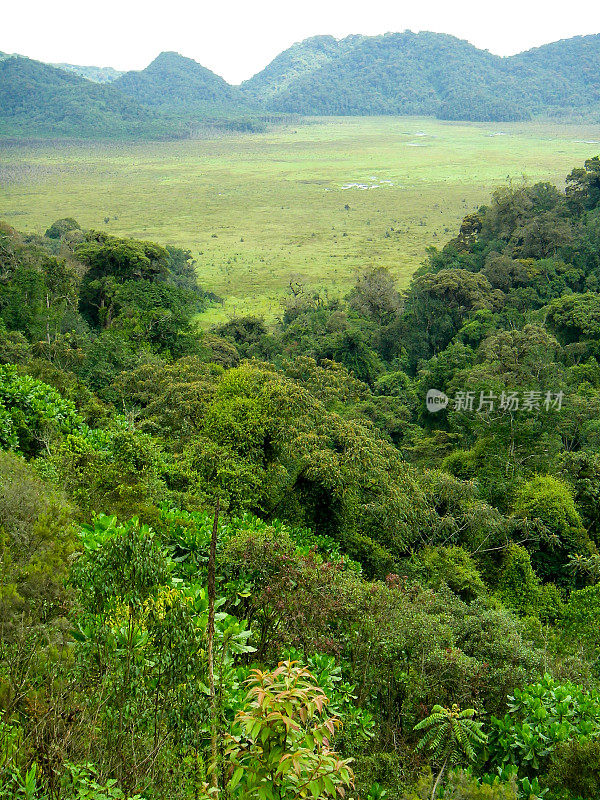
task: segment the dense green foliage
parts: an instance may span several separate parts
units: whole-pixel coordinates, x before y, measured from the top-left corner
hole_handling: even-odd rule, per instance
[[[9,135],[114,138],[172,139],[190,136],[202,124],[212,121],[240,130],[250,130],[261,125],[260,115],[237,89],[195,62],[175,54],[163,53],[143,71],[126,73],[110,81],[99,82],[80,70],[65,69],[17,56],[0,59],[0,134]]]
[[[236,87],[231,86],[223,79],[191,59],[186,58],[176,53],[163,52],[147,67],[141,71],[125,73],[114,81],[114,85],[118,90],[145,105],[165,111],[190,116],[195,115],[217,115],[226,111],[240,113],[251,112],[251,105]]]
[[[564,193],[549,184],[508,185],[464,221],[456,237],[430,255],[403,294],[385,269],[366,270],[346,297],[331,299],[293,284],[276,326],[246,315],[202,333],[195,314],[216,298],[198,288],[188,251],[82,229],[73,218],[58,219],[41,237],[0,229],[0,796],[70,800],[88,798],[196,799],[221,795],[242,800],[352,796],[374,800],[436,797],[481,800],[588,800],[598,794],[597,744],[600,727],[599,409],[600,168],[596,157],[570,173]],[[424,399],[431,388],[447,394],[445,408],[429,410]]]
[[[112,86],[94,83],[76,74],[26,58],[16,56],[0,60],[0,132],[8,134],[23,133],[36,136],[45,135],[102,137],[107,136],[128,136],[159,137],[176,134],[177,130],[173,125],[157,119],[145,108]]]
[[[548,45],[508,58],[501,58],[452,36],[426,32],[404,32],[372,37],[354,35],[338,41],[330,37],[314,37],[294,45],[242,86],[247,93],[274,110],[313,115],[409,114],[430,115],[449,120],[511,121],[542,113],[554,115],[597,113],[598,83],[597,70],[600,53],[599,36],[578,37]]]
[[[241,87],[244,93],[256,100],[269,104],[276,101],[277,96],[288,89],[294,82],[315,71],[335,58],[344,50],[349,49],[354,41],[363,38],[359,36],[349,37],[341,42],[330,36],[323,35],[311,37],[295,44],[281,53],[261,71],[243,83]]]

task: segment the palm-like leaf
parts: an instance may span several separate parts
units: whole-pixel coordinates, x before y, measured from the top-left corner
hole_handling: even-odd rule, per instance
[[[475,745],[482,744],[488,739],[481,729],[481,723],[473,719],[476,713],[474,709],[460,709],[457,705],[447,708],[435,704],[430,715],[415,726],[415,730],[425,732],[417,746],[418,750],[428,749],[436,761],[456,763],[464,758],[468,761],[473,761],[476,755],[475,750]]]
[[[417,750],[427,749],[432,753],[434,760],[442,765],[433,787],[432,794],[432,800],[435,796],[443,773],[448,764],[454,765],[465,759],[470,762],[476,760],[475,744],[484,744],[487,740],[487,736],[483,733],[481,724],[473,719],[476,713],[475,709],[468,709],[460,710],[459,706],[455,704],[450,708],[446,708],[439,705],[434,706],[430,715],[415,726],[414,731],[425,731],[417,746]]]

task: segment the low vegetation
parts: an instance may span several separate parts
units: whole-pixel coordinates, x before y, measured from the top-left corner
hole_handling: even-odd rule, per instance
[[[524,172],[532,182],[549,181],[562,185],[573,163],[583,163],[595,141],[600,141],[600,126],[568,126],[528,123],[467,125],[420,118],[346,118],[285,127],[261,134],[223,135],[192,141],[122,144],[13,143],[2,148],[3,217],[14,227],[43,234],[58,216],[74,216],[84,228],[101,229],[116,236],[146,239],[191,250],[201,284],[224,300],[206,310],[201,318],[203,327],[241,315],[263,316],[270,324],[280,315],[281,303],[292,287],[340,298],[349,291],[364,267],[387,266],[403,290],[426,255],[427,247],[441,245],[490,190],[506,182],[507,173],[519,181]]]

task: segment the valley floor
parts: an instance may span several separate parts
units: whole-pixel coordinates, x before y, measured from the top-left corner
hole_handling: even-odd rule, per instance
[[[548,180],[561,184],[572,165],[600,152],[600,127],[533,123],[493,124],[455,123],[412,117],[408,118],[335,118],[276,129],[266,133],[177,142],[0,144],[0,217],[21,230],[43,231],[58,217],[75,216],[83,227],[188,247],[196,258],[202,286],[226,298],[225,304],[207,311],[202,322],[207,325],[238,313],[258,313],[273,319],[291,279],[332,292],[349,289],[357,269],[370,265],[387,265],[404,285],[421,262],[427,246],[447,241],[462,217],[488,198],[490,189],[511,179]]]

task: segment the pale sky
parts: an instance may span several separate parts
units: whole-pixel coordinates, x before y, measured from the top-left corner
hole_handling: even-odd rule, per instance
[[[295,42],[316,34],[332,34],[338,38],[354,33],[373,35],[391,31],[426,30],[453,34],[500,55],[507,55],[552,41],[581,34],[600,33],[600,2],[596,0],[508,0],[487,3],[477,0],[299,0],[159,0],[3,0],[0,51],[18,53],[43,61],[114,67],[118,69],[142,69],[162,50],[173,50],[192,58],[234,83],[239,83],[264,67],[275,55]]]

